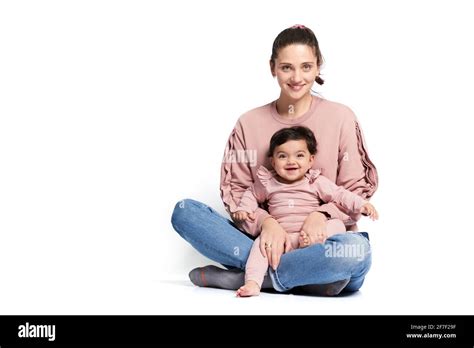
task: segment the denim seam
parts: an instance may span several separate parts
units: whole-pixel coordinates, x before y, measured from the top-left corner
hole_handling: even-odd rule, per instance
[[[290,289],[288,288],[282,284],[280,280],[278,275],[277,270],[274,271],[272,271],[274,278],[277,283],[277,287],[278,287],[284,290],[275,289],[281,292],[287,291]]]

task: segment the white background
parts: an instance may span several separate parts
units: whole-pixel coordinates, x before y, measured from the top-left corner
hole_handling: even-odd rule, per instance
[[[224,1],[187,1],[5,1],[0,4],[0,314],[229,314],[240,313],[349,314],[474,314],[474,301],[472,204],[472,86],[474,79],[472,37],[473,28],[469,1]],[[315,30],[326,62],[322,71],[326,84],[315,88],[326,98],[348,105],[355,111],[364,131],[370,155],[380,174],[380,187],[373,199],[382,217],[378,222],[363,221],[359,227],[370,232],[373,249],[373,266],[360,293],[339,299],[267,294],[251,299],[236,299],[231,291],[194,288],[187,279],[189,269],[209,263],[175,233],[169,221],[175,202],[186,197],[201,200],[224,213],[219,194],[220,163],[226,140],[240,114],[278,98],[279,89],[268,68],[272,42],[280,30],[299,22]]]

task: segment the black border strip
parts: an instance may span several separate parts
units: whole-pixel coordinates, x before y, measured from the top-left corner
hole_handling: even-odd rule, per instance
[[[474,331],[473,316],[243,316],[204,316],[200,315],[182,316],[72,316],[0,316],[0,348],[28,346],[102,345],[106,344],[134,346],[150,344],[161,345],[180,344],[193,345],[200,344],[226,346],[235,344],[240,346],[278,344],[294,347],[300,345],[310,346],[325,345],[383,344],[402,345],[448,345],[474,347]],[[31,325],[55,325],[55,338],[52,342],[46,338],[19,337],[20,328],[25,332],[26,322],[32,334],[36,332]]]

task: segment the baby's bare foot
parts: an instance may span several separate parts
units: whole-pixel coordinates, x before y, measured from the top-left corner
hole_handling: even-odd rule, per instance
[[[299,247],[302,248],[308,247],[311,243],[310,239],[307,233],[303,231],[300,232],[299,241]]]
[[[244,285],[238,289],[236,295],[237,297],[241,297],[258,296],[260,293],[260,288],[256,281],[248,280],[250,281],[246,281],[245,285]]]

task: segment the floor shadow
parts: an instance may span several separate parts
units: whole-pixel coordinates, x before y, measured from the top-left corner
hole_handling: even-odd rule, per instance
[[[335,298],[356,297],[360,295],[360,291],[350,292],[343,292],[336,296],[323,296],[312,294],[310,294],[299,288],[295,288],[285,292],[279,292],[274,289],[265,288],[260,291],[263,293],[271,294],[286,295],[293,295],[309,297],[331,297]],[[162,280],[162,279],[158,282],[165,283],[175,285],[190,287],[197,287],[188,280],[166,280],[168,279]],[[227,289],[220,289],[222,290],[229,290]],[[212,288],[214,289],[218,289],[220,288]]]
[[[344,292],[344,291],[339,294],[335,296],[328,296],[313,294],[306,292],[303,290],[299,288],[294,288],[296,289],[292,289],[287,293],[300,296],[313,297],[323,298],[327,297],[332,298],[340,298],[351,297],[355,297],[359,296],[359,291],[352,292],[346,291],[348,292]]]

